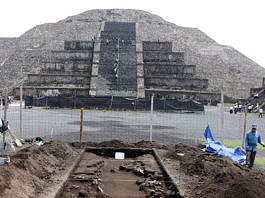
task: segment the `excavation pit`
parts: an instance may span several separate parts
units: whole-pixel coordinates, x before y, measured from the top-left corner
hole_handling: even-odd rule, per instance
[[[0,197],[25,198],[31,197],[46,198],[60,197],[64,198],[69,197],[89,197],[91,198],[102,197],[172,197],[177,198],[181,196],[189,198],[200,197],[200,198],[215,197],[239,197],[258,198],[263,197],[265,183],[264,179],[265,175],[263,170],[255,169],[251,169],[236,163],[225,157],[204,152],[200,148],[182,144],[172,145],[163,145],[156,142],[149,142],[143,141],[135,143],[131,143],[115,140],[111,141],[96,143],[92,142],[76,143],[68,143],[57,141],[46,142],[43,146],[32,145],[17,152],[9,156],[11,162],[0,166]],[[126,159],[120,160],[114,158],[116,152],[123,152]]]
[[[60,191],[59,192],[56,197],[59,198],[68,197],[113,197],[117,198],[132,197],[138,198],[153,197],[178,197],[177,191],[173,186],[164,170],[160,166],[152,150],[150,149],[128,148],[94,148],[90,147],[85,149],[83,154]],[[120,152],[124,153],[126,159],[115,159],[115,152]]]

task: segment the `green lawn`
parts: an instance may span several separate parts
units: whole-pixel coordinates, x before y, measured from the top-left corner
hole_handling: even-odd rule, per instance
[[[265,169],[265,157],[256,157],[255,162],[255,164],[259,166],[264,169]]]

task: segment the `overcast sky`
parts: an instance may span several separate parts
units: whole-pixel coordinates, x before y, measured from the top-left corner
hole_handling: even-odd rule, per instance
[[[262,66],[265,67],[265,1],[263,0],[171,0],[149,0],[151,1],[137,0],[130,1],[124,0],[76,0],[70,1],[64,0],[0,0],[0,37],[18,37],[26,31],[37,25],[44,23],[56,22],[69,16],[78,14],[91,9],[110,9],[115,8],[138,9],[147,11],[160,16],[166,20],[180,26],[189,27],[194,27],[198,28],[220,44],[232,46]]]

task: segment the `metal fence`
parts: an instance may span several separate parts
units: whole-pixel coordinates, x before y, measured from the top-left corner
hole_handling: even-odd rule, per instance
[[[156,100],[154,99],[153,104],[150,104],[150,110],[118,110],[96,109],[84,109],[83,113],[82,138],[83,141],[89,141],[98,142],[116,139],[131,142],[137,142],[143,140],[151,140],[163,143],[174,144],[179,142],[192,144],[197,142],[203,138],[203,132],[207,125],[211,125],[210,126],[216,139],[221,140],[242,140],[244,128],[244,122],[246,122],[246,131],[252,123],[257,123],[261,133],[265,126],[265,122],[254,113],[248,114],[246,118],[244,113],[230,114],[227,107],[217,106],[205,106],[205,110],[201,112],[189,112],[173,111],[167,112],[152,110]],[[25,108],[24,103],[21,109],[18,101],[10,104],[6,113],[6,117],[9,121],[12,132],[19,138],[42,137],[45,139],[55,139],[74,142],[79,141],[80,136],[81,110],[77,109],[39,107]],[[4,109],[2,106],[1,114],[1,118],[4,118]]]

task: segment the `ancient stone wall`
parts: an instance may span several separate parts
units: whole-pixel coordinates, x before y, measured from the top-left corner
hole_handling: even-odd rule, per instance
[[[144,61],[147,62],[157,62],[155,61],[164,62],[176,62],[176,64],[184,64],[184,53],[180,52],[179,53],[175,52],[159,51],[145,51],[143,55]]]
[[[158,77],[172,77],[170,78],[176,77],[180,78],[181,77],[185,77],[190,78],[194,75],[196,66],[194,65],[177,65],[170,63],[159,63],[155,62],[153,63],[145,63],[144,72],[145,70],[145,77],[153,77],[151,76]]]
[[[145,84],[147,89],[154,88],[170,89],[183,90],[204,90],[206,89],[208,84],[208,80],[206,79],[195,79],[185,78],[170,78],[166,77],[162,78],[152,77],[151,78],[147,77],[145,79]]]
[[[80,51],[81,50],[90,50],[92,51],[94,47],[94,45],[93,41],[65,41],[64,44],[64,50],[72,50],[70,51],[76,50]]]
[[[28,85],[35,86],[43,86],[41,85],[49,86],[53,85],[54,86],[61,86],[74,85],[80,87],[89,87],[90,80],[90,76],[84,75],[60,74],[29,74],[28,77]]]
[[[204,104],[213,103],[215,103],[221,100],[221,94],[219,93],[210,92],[198,91],[178,91],[174,90],[150,89],[152,90],[146,89],[146,97],[150,97],[153,93],[155,98],[177,99],[181,100],[187,98],[198,101]]]
[[[143,51],[159,51],[168,52],[172,52],[172,42],[166,42],[168,41],[160,42],[159,40],[157,41],[144,41],[143,44]]]
[[[26,84],[25,91],[26,89],[25,95],[32,95],[33,93],[40,94],[41,90],[52,89],[52,90],[60,88],[61,90],[61,94],[71,94],[76,89],[77,92],[81,87],[85,89],[79,93],[82,94],[87,94],[89,93],[91,77],[93,58],[93,41],[65,41],[64,50],[51,51],[38,63],[42,65],[39,72],[29,72],[27,80],[24,84]],[[35,87],[32,91],[30,87]],[[38,91],[36,93],[36,86]]]
[[[80,52],[74,51],[69,51],[71,52],[65,51],[53,51],[52,55],[48,58],[41,63],[43,63],[43,67],[42,71],[45,73],[58,72],[64,73],[65,72],[75,72],[75,73],[79,72],[91,73],[91,68],[93,60],[93,52],[89,51],[78,51]]]
[[[145,87],[148,89],[164,89],[187,90],[206,90],[208,86],[208,80],[204,79],[194,78],[195,72],[195,65],[185,65],[185,56],[184,52],[172,52],[172,42],[162,42],[158,41],[150,42],[152,41],[147,41],[143,43],[143,56],[145,79]]]
[[[81,96],[85,96],[89,95],[89,89],[85,88],[81,88],[75,87],[76,88],[60,87],[53,87],[49,86],[45,87],[41,86],[42,87],[34,86],[26,86],[28,87],[23,87],[23,97],[30,96],[39,96],[39,97],[43,96],[43,93],[52,90],[57,90],[55,91],[59,94],[66,95],[70,97],[73,97],[77,95]],[[14,96],[18,98],[19,98],[20,92],[20,90],[19,89],[15,89],[15,91]]]

